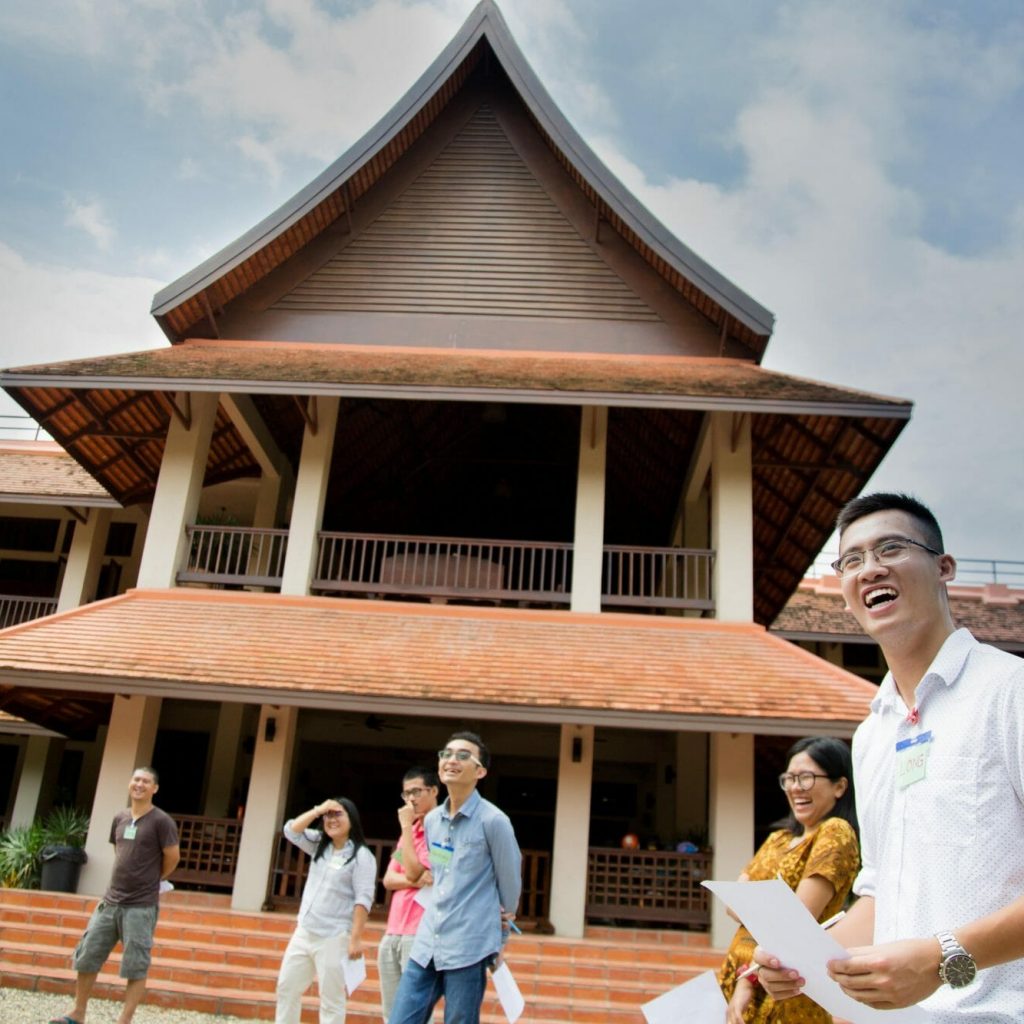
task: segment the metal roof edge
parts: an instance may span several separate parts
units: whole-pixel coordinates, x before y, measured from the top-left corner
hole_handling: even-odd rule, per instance
[[[529,110],[606,202],[659,255],[674,266],[755,333],[770,336],[774,328],[775,316],[715,269],[666,229],[624,186],[591,149],[558,108],[521,51],[493,0],[481,0],[445,49],[388,112],[355,143],[316,178],[258,224],[153,296],[151,315],[161,317],[249,257],[280,234],[342,184],[407,125],[484,35]]]

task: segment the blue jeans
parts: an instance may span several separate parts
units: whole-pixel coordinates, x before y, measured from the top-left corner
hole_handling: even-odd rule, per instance
[[[444,971],[435,970],[433,959],[425,968],[410,958],[402,975],[388,1024],[427,1024],[439,999],[443,996],[445,1001],[444,1024],[479,1024],[481,1007],[486,986],[486,960],[466,967]]]

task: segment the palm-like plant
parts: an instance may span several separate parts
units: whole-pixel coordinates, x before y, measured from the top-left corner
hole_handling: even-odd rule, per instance
[[[38,888],[41,868],[40,851],[45,844],[41,823],[35,822],[30,825],[12,828],[0,835],[0,886],[7,888]]]
[[[90,819],[87,813],[74,807],[62,806],[54,809],[42,822],[41,827],[43,835],[44,845],[59,845],[75,847],[83,847],[87,837]]]

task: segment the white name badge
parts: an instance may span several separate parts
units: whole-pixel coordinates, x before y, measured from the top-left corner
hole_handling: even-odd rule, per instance
[[[926,778],[927,762],[934,736],[930,730],[916,736],[898,741],[896,745],[896,777],[897,787],[902,790]]]
[[[123,839],[128,840],[133,840],[136,838],[137,830],[136,824],[125,826],[123,833]]]

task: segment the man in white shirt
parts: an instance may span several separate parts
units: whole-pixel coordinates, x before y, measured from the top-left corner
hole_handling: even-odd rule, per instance
[[[1024,661],[980,643],[953,623],[945,585],[955,577],[956,561],[944,551],[941,531],[931,511],[915,499],[899,494],[874,494],[851,501],[839,515],[840,558],[834,563],[846,602],[862,629],[880,644],[890,670],[853,741],[854,767],[864,864],[853,889],[860,898],[831,934],[851,951],[849,959],[830,962],[830,974],[850,997],[881,1010],[921,1004],[936,1024],[967,1020],[996,1024],[1024,1021]],[[804,980],[764,950],[756,950],[762,984],[778,1000],[798,993]]]

